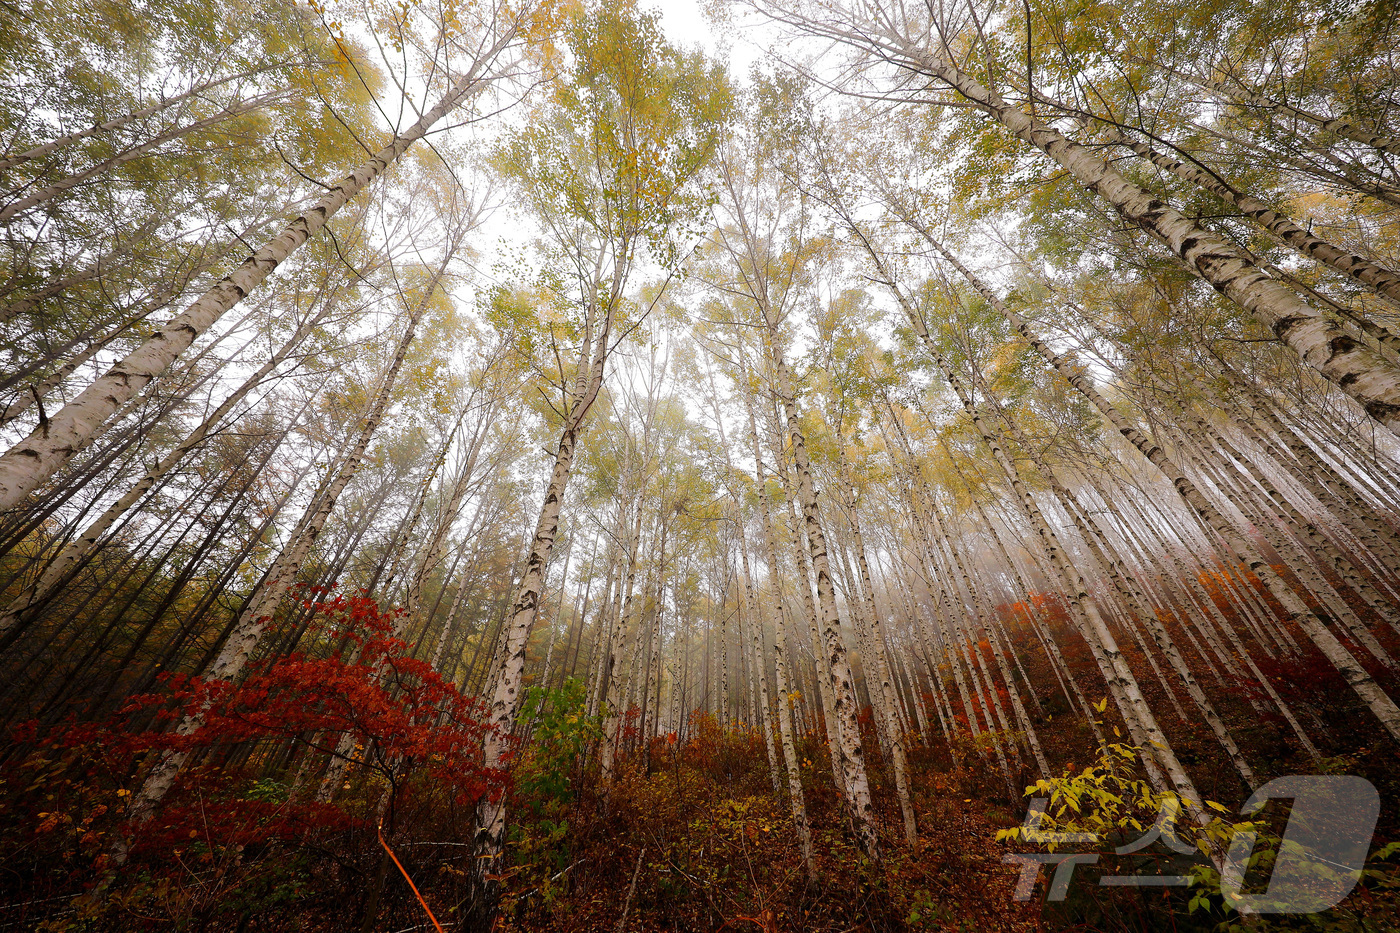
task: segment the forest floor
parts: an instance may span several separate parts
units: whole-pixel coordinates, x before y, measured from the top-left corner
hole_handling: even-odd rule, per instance
[[[1394,834],[1393,773],[1383,749],[1331,762],[1333,767],[1371,776],[1387,802],[1373,846],[1373,861],[1351,896],[1331,910],[1311,916],[1241,917],[1225,909],[1217,887],[1102,886],[1102,876],[1191,874],[1193,860],[1174,855],[1161,840],[1134,855],[1114,855],[1113,848],[1148,834],[1129,831],[1099,846],[1098,864],[1076,867],[1062,901],[1047,897],[1053,869],[1042,868],[1032,897],[1020,902],[1015,896],[1021,865],[1005,858],[1014,848],[996,840],[996,831],[1021,825],[1028,801],[1021,792],[1035,779],[1025,767],[1008,781],[992,761],[965,748],[963,767],[952,766],[946,754],[920,745],[910,749],[910,774],[919,839],[910,845],[897,833],[902,823],[885,763],[877,757],[868,762],[883,837],[878,864],[863,858],[843,822],[840,798],[832,787],[823,745],[807,735],[799,753],[804,796],[813,838],[815,881],[808,883],[786,795],[770,785],[762,737],[742,729],[719,729],[710,721],[679,748],[661,740],[624,760],[606,801],[597,796],[596,783],[584,782],[567,807],[525,806],[518,812],[497,931],[818,931],[1155,931],[1321,930],[1375,933],[1400,929],[1400,874],[1384,841]],[[1078,723],[1049,731],[1056,740],[1084,740]],[[1202,768],[1202,787],[1224,790],[1227,779]],[[1263,890],[1269,879],[1254,868],[1246,880]],[[1074,774],[1092,761],[1064,766]]]
[[[1022,824],[1034,775],[1026,762],[1004,775],[984,739],[956,738],[956,762],[947,747],[909,746],[909,776],[919,838],[906,842],[889,769],[877,751],[866,761],[881,834],[878,860],[862,855],[846,822],[819,727],[798,738],[799,773],[812,837],[813,872],[806,871],[785,785],[773,786],[763,735],[741,725],[696,715],[683,740],[670,733],[643,745],[627,735],[611,781],[601,781],[592,747],[600,726],[578,714],[580,695],[560,696],[540,715],[506,785],[509,835],[498,874],[499,902],[492,933],[704,931],[902,933],[906,931],[1058,931],[1086,933],[1334,931],[1338,933],[1387,933],[1400,928],[1400,873],[1395,868],[1400,778],[1385,742],[1320,763],[1330,773],[1363,774],[1378,788],[1384,807],[1372,845],[1374,862],[1349,898],[1323,915],[1239,919],[1210,888],[1101,887],[1104,874],[1142,873],[1141,855],[1115,856],[1106,842],[1097,865],[1076,868],[1064,902],[1047,898],[1051,872],[1044,869],[1029,900],[1015,899],[1020,868],[996,832]],[[84,729],[51,743],[19,732],[0,762],[0,933],[8,930],[269,933],[320,931],[390,933],[431,930],[428,907],[448,930],[458,930],[472,904],[473,810],[485,786],[472,778],[453,790],[454,771],[434,770],[432,754],[409,769],[401,759],[370,755],[350,770],[332,803],[318,803],[294,792],[297,756],[235,757],[235,742],[186,775],[131,845],[129,860],[112,865],[113,840],[133,829],[123,818],[137,764],[109,736]],[[1056,714],[1045,721],[1041,739],[1065,776],[1095,764],[1080,757],[1092,744],[1083,721]],[[1194,762],[1206,798],[1239,803],[1226,765],[1207,757],[1205,739],[1194,733],[1177,748]],[[1252,736],[1251,751],[1277,775],[1307,771],[1266,728]],[[380,846],[380,817],[400,870]],[[879,748],[867,713],[865,748]],[[1336,735],[1347,735],[1345,711],[1338,711]]]
[[[674,762],[653,765],[650,776],[632,760],[613,789],[610,805],[591,797],[583,824],[573,828],[571,845],[552,851],[549,819],[525,824],[516,835],[515,864],[505,881],[501,930],[611,931],[619,928],[624,911],[628,930],[811,930],[815,931],[921,929],[1027,931],[1039,928],[1040,904],[1014,900],[1019,867],[1002,863],[1004,847],[994,842],[995,831],[1020,822],[1007,808],[987,804],[944,779],[927,781],[914,793],[919,840],[884,839],[880,865],[863,858],[842,826],[839,798],[815,772],[803,783],[813,842],[814,880],[808,881],[789,808],[767,782],[765,768],[752,769],[754,754],[762,765],[762,747],[751,747],[743,771],[702,769]],[[898,811],[881,814],[884,826],[901,826]]]

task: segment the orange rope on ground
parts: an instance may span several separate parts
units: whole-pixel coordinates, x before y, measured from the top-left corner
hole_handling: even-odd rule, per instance
[[[379,842],[398,868],[417,898],[438,933],[446,933],[438,921],[407,872],[382,835],[382,819],[377,827]]]

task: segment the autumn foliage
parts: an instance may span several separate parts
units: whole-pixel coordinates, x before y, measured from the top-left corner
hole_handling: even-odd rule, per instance
[[[269,890],[267,880],[328,851],[372,861],[373,849],[365,852],[381,821],[391,828],[408,813],[415,823],[426,818],[444,842],[467,837],[475,804],[483,795],[504,791],[504,776],[481,766],[482,706],[410,654],[409,647],[393,633],[398,613],[382,612],[372,599],[320,591],[306,601],[320,642],[334,647],[326,657],[291,656],[264,660],[239,684],[182,674],[165,675],[157,693],[132,697],[116,716],[102,722],[66,723],[47,729],[33,720],[14,729],[3,777],[5,836],[14,866],[40,883],[93,885],[113,868],[113,848],[121,838],[130,846],[128,863],[121,867],[122,898],[94,900],[94,911],[111,910],[131,896],[170,921],[220,902],[222,911],[290,895],[311,881],[299,870]],[[148,763],[174,751],[190,753],[192,762],[148,822],[125,818]],[[202,723],[191,731],[174,728],[189,717]],[[339,775],[337,785],[317,792],[330,775]]]

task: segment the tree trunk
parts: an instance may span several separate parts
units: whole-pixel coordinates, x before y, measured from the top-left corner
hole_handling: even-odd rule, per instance
[[[56,198],[64,192],[133,160],[145,155],[166,144],[191,133],[214,126],[232,117],[253,111],[268,104],[287,97],[288,93],[269,93],[231,105],[219,114],[167,131],[76,174],[62,179],[0,209],[0,224],[6,224],[36,207]]]
[[[318,314],[303,324],[271,358],[232,393],[181,442],[163,458],[50,562],[39,579],[22,591],[0,615],[0,639],[13,627],[21,613],[30,607],[44,602],[71,578],[71,571],[121,517],[192,450],[201,444],[208,435],[217,428],[236,406],[274,370],[278,367],[324,318],[331,308],[328,302]]]
[[[6,170],[23,163],[46,157],[61,148],[75,144],[89,138],[111,132],[170,108],[189,99],[237,80],[250,77],[266,69],[252,69],[219,79],[204,82],[186,91],[168,98],[163,97],[156,103],[93,126],[84,130],[57,138],[49,142],[17,154],[0,159],[0,171]]]
[[[483,54],[438,103],[408,129],[330,189],[315,205],[183,312],[172,319],[31,434],[0,457],[0,510],[12,508],[90,443],[115,411],[136,395],[213,324],[272,273],[295,250],[321,229],[342,207],[379,176],[432,127],[482,86],[485,67],[514,39],[515,28],[508,28],[487,53]]]
[[[997,308],[1027,341],[1062,375],[1129,441],[1170,480],[1180,496],[1235,552],[1237,556],[1258,576],[1323,653],[1334,665],[1392,735],[1400,740],[1400,709],[1317,617],[1293,592],[1202,494],[1160,447],[1105,399],[1082,372],[1061,357],[1031,332],[1025,319],[1011,309],[948,253],[944,256],[969,278],[974,287]],[[920,233],[941,251],[941,244],[920,228]]]
[[[241,610],[237,624],[207,673],[205,679],[233,681],[239,678],[271,621],[279,603],[292,584],[344,488],[354,476],[387,407],[396,379],[420,321],[455,251],[455,242],[426,286],[424,295],[412,311],[393,359],[366,414],[354,449],[348,454],[330,483],[314,498],[272,567]],[[128,821],[134,825],[146,821],[172,786],[188,758],[188,752],[166,754],[152,767],[128,808]],[[179,735],[190,735],[203,725],[203,712],[186,715],[176,730]],[[125,841],[117,849],[117,858],[125,860]]]
[[[1377,134],[1357,124],[1349,118],[1328,118],[1297,106],[1270,99],[1260,92],[1241,86],[1237,88],[1229,87],[1224,80],[1208,82],[1205,86],[1220,93],[1231,100],[1243,100],[1256,107],[1278,113],[1290,114],[1323,130],[1372,147],[1393,156],[1400,156],[1400,141]]]
[[[1394,302],[1400,303],[1400,275],[1369,260],[1341,249],[1300,227],[1289,218],[1255,198],[1237,191],[1213,174],[1187,162],[1164,155],[1123,133],[1111,130],[1107,135],[1110,140],[1125,147],[1157,166],[1213,194],[1235,207],[1270,233],[1302,255],[1324,264],[1365,285]]]
[[[1012,105],[949,62],[897,34],[886,32],[890,51],[902,57],[908,67],[942,81],[1024,141],[1045,153],[1086,187],[1104,197],[1126,219],[1158,238],[1192,271],[1249,312],[1271,333],[1296,351],[1301,358],[1357,402],[1376,422],[1400,434],[1400,369],[1344,333],[1340,327],[1300,300],[1292,290],[1265,275],[1239,250],[1218,235],[1203,228],[1121,176],[1099,156]]]

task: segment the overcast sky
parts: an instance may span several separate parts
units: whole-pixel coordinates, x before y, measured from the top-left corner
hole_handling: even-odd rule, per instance
[[[672,43],[683,46],[701,45],[709,55],[727,61],[732,79],[741,79],[746,75],[751,64],[761,56],[760,50],[754,43],[729,35],[723,35],[709,23],[695,0],[643,0],[641,8],[659,10],[667,37]]]

